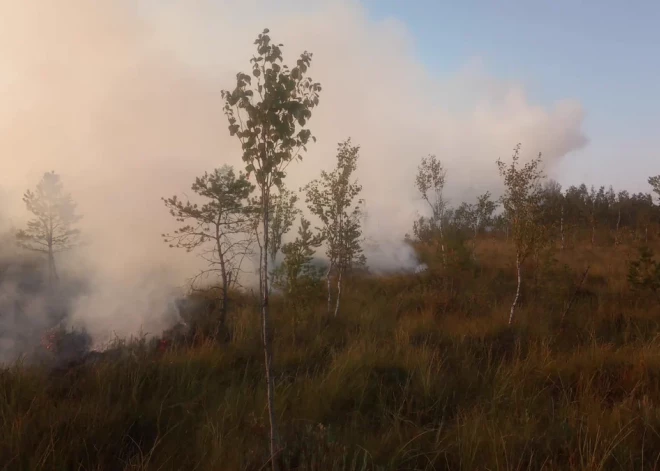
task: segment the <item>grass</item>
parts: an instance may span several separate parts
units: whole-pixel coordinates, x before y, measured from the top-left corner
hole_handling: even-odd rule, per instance
[[[325,318],[323,294],[300,322],[294,342],[290,317],[279,300],[274,302],[276,403],[284,449],[281,459],[285,469],[326,470],[555,470],[657,469],[660,458],[660,308],[654,298],[629,291],[626,281],[627,260],[635,254],[631,247],[577,247],[556,254],[556,261],[526,266],[524,296],[514,327],[506,327],[507,316],[515,285],[510,248],[503,240],[480,239],[476,253],[452,259],[449,271],[440,269],[436,250],[419,248],[421,258],[432,268],[424,274],[354,279],[348,288],[339,318]],[[58,371],[20,364],[0,372],[0,469],[160,470],[259,470],[268,468],[268,429],[257,310],[253,299],[239,298],[230,317],[231,340],[216,343],[202,331],[196,339],[176,343],[163,354],[142,341],[123,346],[124,356]],[[592,268],[563,326],[558,321],[587,263]],[[208,318],[197,320],[200,325],[212,326]]]

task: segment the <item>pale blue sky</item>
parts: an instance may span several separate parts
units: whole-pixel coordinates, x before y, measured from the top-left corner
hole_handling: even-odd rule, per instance
[[[581,101],[586,113],[584,129],[590,140],[590,145],[568,157],[562,167],[562,182],[573,183],[585,180],[594,183],[613,184],[646,191],[646,176],[660,173],[660,11],[660,1],[572,0],[496,1],[364,0],[370,16],[376,19],[393,17],[404,23],[415,41],[415,52],[431,73],[441,75],[451,74],[472,58],[479,57],[490,74],[524,84],[531,101],[546,105],[565,98]]]

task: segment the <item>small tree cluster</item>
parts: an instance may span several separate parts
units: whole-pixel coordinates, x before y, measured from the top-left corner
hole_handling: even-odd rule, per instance
[[[329,266],[326,275],[328,294],[327,302],[328,314],[332,311],[332,295],[331,282],[334,276],[337,288],[335,300],[334,315],[337,316],[339,311],[342,288],[345,277],[354,267],[364,265],[366,260],[362,250],[361,208],[362,200],[358,198],[362,188],[352,176],[357,167],[357,162],[359,155],[359,146],[352,146],[350,138],[338,145],[336,168],[331,172],[322,171],[320,178],[312,181],[304,189],[306,193],[306,202],[311,213],[318,217],[321,222],[320,232],[326,243],[326,254]]]
[[[296,330],[299,317],[306,311],[318,290],[322,274],[322,268],[312,265],[315,250],[323,243],[322,235],[311,232],[311,223],[302,216],[297,236],[294,241],[286,243],[282,246],[283,262],[273,271],[273,285],[284,292],[286,304],[293,314],[293,324],[292,329],[294,343],[296,340]]]

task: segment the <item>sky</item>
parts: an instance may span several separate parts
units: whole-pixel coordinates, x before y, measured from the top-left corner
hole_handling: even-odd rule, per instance
[[[227,163],[242,168],[239,142],[228,134],[221,92],[235,86],[236,72],[249,70],[255,36],[267,26],[274,41],[283,43],[284,62],[291,63],[305,50],[314,53],[309,75],[323,86],[320,103],[308,124],[317,139],[301,161],[289,167],[286,183],[295,190],[334,166],[337,144],[350,137],[360,148],[357,176],[362,186],[368,216],[364,228],[369,266],[375,271],[415,268],[417,260],[402,238],[425,208],[413,185],[420,157],[435,153],[448,171],[446,196],[452,206],[490,190],[497,197],[502,185],[494,161],[509,158],[516,143],[522,143],[523,160],[542,152],[547,172],[565,185],[584,182],[647,191],[646,178],[658,173],[659,64],[658,5],[637,2],[625,9],[622,2],[497,2],[441,2],[362,0],[141,0],[29,2],[22,0],[0,0],[0,230],[23,225],[28,215],[20,196],[47,171],[55,170],[79,206],[84,246],[59,262],[84,272],[95,287],[73,316],[105,331],[131,332],[152,316],[166,286],[180,285],[200,268],[200,260],[164,245],[160,235],[176,228],[160,198],[189,195],[195,177]]]
[[[646,177],[660,173],[660,140],[657,135],[660,122],[660,27],[660,2],[639,0],[633,2],[584,0],[529,1],[466,1],[462,2],[430,1],[364,0],[370,15],[373,19],[394,18],[404,23],[414,39],[415,54],[432,74],[445,75],[458,69],[468,60],[479,60],[492,75],[522,83],[532,99],[546,106],[559,98],[571,97],[579,101],[585,109],[583,129],[590,140],[589,145],[577,151],[561,165],[560,179],[570,184],[584,181],[600,184],[608,184],[646,191]]]

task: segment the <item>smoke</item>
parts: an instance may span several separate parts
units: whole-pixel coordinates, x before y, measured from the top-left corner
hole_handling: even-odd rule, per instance
[[[456,200],[499,187],[494,160],[509,156],[514,145],[523,141],[526,156],[542,151],[551,165],[588,142],[581,130],[583,111],[579,103],[568,100],[547,108],[530,103],[520,85],[494,79],[475,61],[448,77],[433,77],[413,55],[413,42],[407,28],[395,20],[372,21],[357,0],[332,2],[289,0],[284,2],[195,0],[190,2],[61,0],[57,2],[29,2],[0,0],[0,158],[4,162],[0,183],[0,197],[7,219],[19,225],[26,217],[20,196],[25,189],[34,187],[44,171],[56,170],[78,203],[87,244],[76,253],[58,260],[89,279],[91,293],[77,302],[71,320],[99,333],[161,326],[170,301],[166,294],[198,269],[199,259],[166,247],[158,235],[172,229],[173,222],[159,198],[188,191],[195,176],[226,163],[241,167],[239,144],[227,134],[220,90],[232,88],[236,72],[248,70],[255,35],[268,26],[275,41],[284,43],[285,61],[292,62],[303,49],[315,53],[310,75],[323,85],[321,103],[309,124],[318,140],[300,164],[292,165],[287,186],[297,188],[333,165],[336,143],[350,136],[362,149],[358,174],[370,212],[365,234],[375,244],[367,253],[373,269],[415,268],[414,254],[400,242],[420,207],[413,186],[415,169],[421,156],[435,152],[448,169],[448,194]]]

